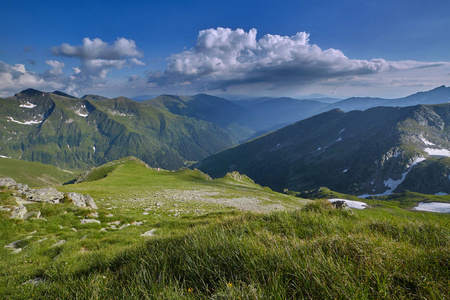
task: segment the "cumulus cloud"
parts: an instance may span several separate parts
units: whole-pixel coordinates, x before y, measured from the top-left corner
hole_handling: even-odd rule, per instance
[[[359,60],[349,59],[342,51],[331,48],[324,50],[309,41],[309,34],[305,32],[299,32],[292,36],[286,36],[267,34],[257,40],[257,29],[252,29],[247,32],[241,29],[219,28],[200,31],[195,45],[191,50],[172,55],[169,59],[169,63],[163,75],[150,75],[148,81],[161,85],[174,85],[179,86],[186,82],[199,89],[210,90],[221,89],[225,90],[229,87],[245,84],[264,84],[269,88],[275,89],[294,85],[299,86],[330,79],[354,76],[361,76],[380,73],[419,68],[436,67],[437,63],[430,63],[410,61],[391,62],[383,59]]]
[[[82,59],[102,59],[115,60],[127,57],[142,57],[143,53],[137,49],[135,41],[121,37],[116,40],[113,45],[109,45],[105,42],[98,38],[91,39],[87,37],[83,39],[82,45],[73,46],[69,44],[65,43],[59,46],[52,48],[52,54],[59,56],[76,57]]]
[[[1,61],[0,62],[0,96],[4,97],[21,90],[28,88],[53,89],[57,89],[61,88],[65,85],[59,81],[49,77],[47,72],[40,74],[26,70],[25,66],[22,64],[10,65]]]

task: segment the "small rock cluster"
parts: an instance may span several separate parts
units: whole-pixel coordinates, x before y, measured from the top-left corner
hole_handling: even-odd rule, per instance
[[[27,219],[31,217],[40,218],[40,212],[28,212],[24,204],[36,202],[43,202],[55,204],[58,203],[62,203],[65,199],[72,201],[75,206],[80,207],[88,207],[93,209],[97,209],[97,206],[91,196],[74,193],[65,194],[52,187],[46,187],[38,189],[31,189],[25,184],[18,183],[11,178],[7,177],[3,178],[0,178],[0,187],[6,187],[12,190],[15,197],[15,199],[19,206],[14,207],[12,211],[11,218],[22,219]]]

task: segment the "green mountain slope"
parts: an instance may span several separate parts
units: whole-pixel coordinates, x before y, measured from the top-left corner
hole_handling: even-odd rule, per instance
[[[248,110],[225,99],[204,94],[199,94],[191,96],[162,95],[153,99],[147,100],[143,102],[178,115],[186,116],[209,122],[215,123],[229,133],[234,139],[235,143],[248,138],[255,132],[249,126],[249,112]]]
[[[214,177],[219,177],[233,169],[247,175],[259,183],[280,191],[285,188],[298,191],[326,186],[336,191],[355,195],[368,194],[387,194],[407,188],[418,192],[427,193],[449,192],[450,180],[447,173],[448,167],[441,166],[441,184],[430,184],[431,178],[421,176],[424,184],[414,186],[408,183],[415,174],[420,174],[413,168],[434,154],[450,155],[450,103],[441,105],[394,108],[382,107],[346,113],[339,110],[333,110],[293,124],[273,133],[206,158],[197,167]],[[448,160],[437,160],[433,165],[448,164]]]
[[[17,94],[13,97],[0,99],[0,155],[28,161],[37,161],[58,166],[64,169],[84,169],[126,156],[135,156],[154,166],[175,169],[184,166],[186,161],[196,161],[233,145],[233,140],[223,129],[212,123],[185,116],[176,115],[148,104],[135,102],[123,97],[112,99],[98,99],[94,101],[69,97],[59,94],[42,92],[30,89]]]
[[[79,174],[68,171],[62,170],[54,166],[42,164],[43,163],[23,161],[9,158],[0,158],[0,177],[11,177],[17,182],[29,185],[31,187],[35,187],[53,185],[60,185],[74,179]]]

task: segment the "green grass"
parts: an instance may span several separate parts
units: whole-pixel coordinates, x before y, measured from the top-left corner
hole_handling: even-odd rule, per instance
[[[55,205],[43,203],[27,204],[28,211],[40,211],[45,219],[15,220],[9,219],[9,212],[0,211],[0,238],[3,246],[20,239],[21,252],[13,254],[11,250],[0,247],[0,298],[7,299],[311,299],[442,299],[449,295],[450,245],[450,215],[411,211],[399,201],[364,200],[372,206],[364,210],[343,211],[333,209],[330,203],[322,200],[309,201],[277,193],[253,183],[246,178],[234,175],[210,181],[202,172],[189,170],[169,171],[148,169],[137,160],[130,159],[123,163],[118,163],[98,169],[101,179],[57,187],[64,192],[73,191],[92,195],[99,207],[97,218],[102,224],[81,224],[79,219],[92,218],[92,211],[75,207],[69,203]],[[267,208],[276,203],[283,206],[288,210],[268,213],[243,212],[231,205],[234,199],[250,199],[252,196],[261,200],[254,208]],[[140,227],[132,225],[121,230],[113,230],[107,223],[120,220],[120,226],[135,221],[144,222]],[[11,205],[10,191],[0,192],[0,205]],[[44,282],[35,286],[22,283],[35,278],[42,278]],[[139,234],[155,228],[155,236],[146,239]],[[199,192],[208,191],[203,200],[194,195]],[[177,193],[188,193],[189,199],[178,198]],[[66,239],[66,244],[51,248],[55,243]]]
[[[17,182],[24,184],[28,184],[31,187],[54,185],[60,185],[73,179],[77,176],[77,173],[62,170],[54,166],[46,165],[41,163],[24,161],[6,158],[0,158],[0,177],[11,177]]]

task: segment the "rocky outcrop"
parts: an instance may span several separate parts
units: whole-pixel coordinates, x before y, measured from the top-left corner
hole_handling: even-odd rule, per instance
[[[42,202],[54,204],[61,203],[67,199],[73,202],[74,205],[78,207],[85,207],[93,209],[97,209],[97,206],[93,198],[89,195],[84,195],[76,193],[71,193],[65,194],[52,187],[46,187],[38,189],[31,189],[25,184],[18,183],[9,177],[0,178],[0,185],[12,190],[12,193],[15,197],[16,201],[19,206],[15,207],[10,218],[25,219],[34,216],[38,218],[40,217],[40,212],[27,212],[25,204],[36,202]]]
[[[39,202],[54,203],[52,204],[61,203],[64,199],[64,193],[59,192],[55,188],[51,187],[43,187],[45,188],[35,189],[30,189],[30,190],[23,193],[26,197],[28,201]]]

